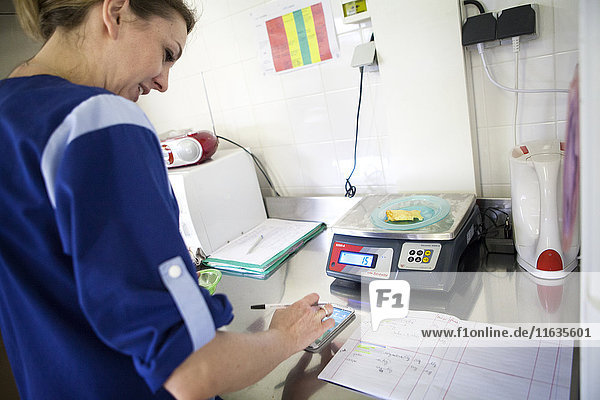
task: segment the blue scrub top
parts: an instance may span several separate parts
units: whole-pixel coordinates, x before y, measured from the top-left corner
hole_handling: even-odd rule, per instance
[[[132,102],[101,89],[76,85],[56,76],[42,75],[0,81],[0,142],[3,148],[0,158],[0,328],[22,399],[133,399],[170,397],[161,386],[171,373],[191,353],[213,339],[216,328],[230,322],[233,317],[228,299],[222,295],[211,296],[196,284],[195,268],[179,232],[177,204],[170,187],[158,140],[152,126],[142,111]]]

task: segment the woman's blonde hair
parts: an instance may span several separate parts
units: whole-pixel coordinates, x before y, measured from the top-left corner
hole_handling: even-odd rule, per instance
[[[28,35],[37,40],[46,42],[59,26],[69,30],[81,25],[91,6],[103,0],[13,0],[21,26]],[[184,0],[129,0],[130,7],[137,16],[143,19],[147,19],[153,16],[157,16],[165,18],[170,18],[176,13],[182,16],[185,21],[188,34],[192,30],[196,22],[196,18],[192,9],[188,7]]]

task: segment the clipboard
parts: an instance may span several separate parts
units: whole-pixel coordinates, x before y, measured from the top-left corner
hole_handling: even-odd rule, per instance
[[[322,222],[301,221],[267,218],[265,221],[215,251],[202,261],[203,266],[220,269],[230,274],[240,275],[263,279],[267,277],[286,260],[302,248],[306,243],[326,229],[326,224]]]

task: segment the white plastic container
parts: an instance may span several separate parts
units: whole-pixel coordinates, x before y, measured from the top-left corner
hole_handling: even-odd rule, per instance
[[[169,176],[180,210],[180,229],[187,246],[195,253],[199,247],[206,255],[251,229],[265,220],[267,216],[255,168],[251,157],[241,149],[217,151],[213,157],[202,164],[179,168],[169,169]]]
[[[561,242],[562,224],[562,207],[563,189],[562,182],[564,151],[564,143],[556,140],[532,141],[513,148],[510,157],[512,212],[514,227],[514,237],[518,264],[536,277],[547,279],[563,278],[577,266],[577,258],[579,247],[578,222],[571,245],[565,248]]]

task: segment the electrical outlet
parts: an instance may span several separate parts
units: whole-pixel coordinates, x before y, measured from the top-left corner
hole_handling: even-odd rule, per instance
[[[497,23],[495,15],[489,12],[488,13],[480,14],[467,18],[462,27],[462,46],[468,46],[483,42],[495,41],[496,37],[496,25]]]
[[[518,36],[520,42],[531,40],[537,38],[539,30],[539,6],[536,4],[525,4],[519,6],[508,8],[498,12],[497,17],[497,21],[496,36],[502,45],[512,43],[512,37]]]
[[[375,41],[370,41],[363,44],[358,45],[355,49],[353,55],[351,63],[352,67],[360,67],[373,65],[377,63]]]

